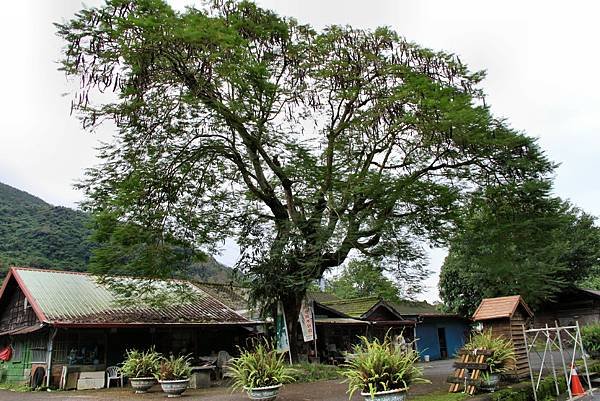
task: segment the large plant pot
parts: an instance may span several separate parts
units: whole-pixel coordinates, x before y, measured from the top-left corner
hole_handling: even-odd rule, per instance
[[[500,375],[498,374],[491,374],[487,380],[481,380],[479,387],[482,391],[494,392],[498,387],[498,384],[500,380]]]
[[[129,381],[136,394],[146,393],[152,386],[156,384],[156,379],[153,377],[142,377],[140,378],[129,378]]]
[[[189,382],[189,377],[188,379],[176,380],[158,380],[161,386],[164,393],[166,393],[168,398],[180,397],[183,392],[188,388]]]
[[[380,392],[375,393],[372,397],[370,393],[362,392],[360,395],[364,397],[365,401],[404,401],[409,388],[401,388],[403,389],[398,389]]]
[[[247,392],[248,396],[251,400],[272,401],[276,399],[283,384],[278,384],[278,385],[256,388],[244,388]]]

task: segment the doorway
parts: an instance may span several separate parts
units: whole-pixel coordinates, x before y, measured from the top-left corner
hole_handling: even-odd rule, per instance
[[[440,358],[443,359],[447,359],[448,357],[448,350],[447,346],[445,328],[442,327],[437,329],[439,346],[440,346]]]

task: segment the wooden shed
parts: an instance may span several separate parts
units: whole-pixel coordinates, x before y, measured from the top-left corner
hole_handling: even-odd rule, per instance
[[[527,358],[527,353],[523,333],[523,325],[527,328],[533,317],[533,313],[520,296],[511,296],[483,299],[473,316],[473,321],[482,323],[484,330],[492,330],[493,335],[502,336],[513,341],[515,347],[516,361],[512,374],[518,379],[522,379],[529,376],[529,370]]]

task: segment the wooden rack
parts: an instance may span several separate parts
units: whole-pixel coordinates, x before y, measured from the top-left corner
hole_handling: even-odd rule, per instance
[[[485,350],[480,350],[470,351],[462,350],[458,353],[460,357],[459,362],[454,362],[454,374],[448,377],[447,382],[451,383],[449,390],[450,393],[454,393],[459,392],[462,388],[465,393],[470,395],[474,394],[477,386],[480,382],[481,371],[484,371],[488,369],[488,364],[485,363],[486,357],[492,355],[493,351]]]

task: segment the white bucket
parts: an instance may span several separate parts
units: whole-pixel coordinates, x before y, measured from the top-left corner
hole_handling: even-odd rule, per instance
[[[430,355],[424,355],[424,362],[430,362]]]

